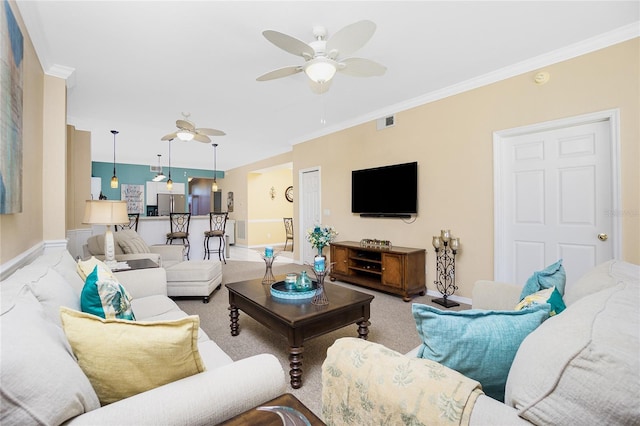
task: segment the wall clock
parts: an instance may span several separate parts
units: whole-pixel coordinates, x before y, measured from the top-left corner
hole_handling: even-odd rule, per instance
[[[293,202],[293,186],[289,186],[285,191],[285,195],[286,199],[290,202]]]

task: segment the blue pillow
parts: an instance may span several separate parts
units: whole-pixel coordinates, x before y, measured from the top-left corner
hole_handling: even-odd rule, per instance
[[[566,307],[561,295],[555,287],[544,289],[529,295],[524,298],[516,305],[515,310],[519,310],[530,307],[535,304],[541,304],[546,303],[550,305],[550,316],[553,316],[562,312]]]
[[[125,289],[110,271],[100,267],[96,266],[86,279],[85,284],[82,290],[80,300],[81,310],[86,313],[92,314],[104,318],[113,318],[129,320],[136,320],[131,307],[131,297]]]
[[[535,293],[541,290],[556,287],[556,288],[562,297],[564,294],[566,279],[566,274],[563,266],[562,265],[562,258],[555,263],[546,267],[546,268],[541,271],[536,271],[526,282],[521,293],[520,300],[531,294]]]
[[[517,351],[523,339],[549,317],[549,304],[538,304],[526,309],[517,311],[468,310],[458,311],[443,311],[427,305],[413,304],[412,311],[422,343],[418,353],[418,357],[430,359],[455,370],[468,377],[481,383],[484,393],[500,402],[504,401],[505,385],[510,368]]]

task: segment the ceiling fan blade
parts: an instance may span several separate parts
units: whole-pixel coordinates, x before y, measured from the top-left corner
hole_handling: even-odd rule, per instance
[[[204,143],[211,143],[211,139],[207,136],[203,134],[199,134],[197,132],[194,136],[193,140]]]
[[[191,122],[184,120],[178,120],[176,121],[176,125],[179,129],[190,130],[188,131],[193,131],[195,130],[195,126]]]
[[[260,81],[266,81],[280,78],[289,76],[298,73],[302,71],[302,66],[290,66],[288,67],[280,68],[267,73],[260,76],[255,80]]]
[[[177,137],[177,133],[176,132],[165,135],[160,139],[163,140],[171,140]]]
[[[309,59],[313,57],[315,53],[314,49],[306,43],[296,38],[280,32],[272,30],[265,30],[262,34],[268,41],[291,54],[304,57],[305,59]]]
[[[308,78],[309,86],[315,94],[320,94],[326,93],[329,89],[331,85],[332,80],[320,83],[314,82],[313,80],[309,79]]]
[[[344,74],[359,77],[382,76],[386,71],[386,67],[378,63],[368,59],[360,58],[346,58],[340,62],[346,66],[342,67],[338,67],[338,71]]]
[[[197,134],[200,134],[212,136],[222,136],[226,135],[226,133],[222,131],[214,129],[206,128],[199,128],[195,130]]]
[[[331,56],[334,50],[341,55],[348,55],[356,51],[365,45],[373,35],[376,29],[376,24],[368,20],[362,20],[347,26],[343,28],[330,37],[326,45],[326,51]],[[333,57],[334,59],[337,55],[336,53]]]

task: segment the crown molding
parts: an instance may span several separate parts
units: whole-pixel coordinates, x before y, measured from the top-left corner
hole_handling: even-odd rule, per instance
[[[395,104],[386,107],[341,123],[337,125],[327,127],[320,131],[302,137],[290,142],[291,145],[298,144],[362,124],[403,111],[433,102],[478,88],[547,66],[567,60],[636,38],[640,36],[640,21],[625,26],[617,29],[544,54],[474,78]]]

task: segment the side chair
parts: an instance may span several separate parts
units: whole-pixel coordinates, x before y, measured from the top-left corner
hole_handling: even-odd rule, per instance
[[[284,222],[286,237],[285,245],[284,249],[286,252],[286,249],[288,241],[291,241],[292,247],[291,245],[291,250],[293,253],[294,249],[294,235],[293,222],[293,218],[283,218]]]

